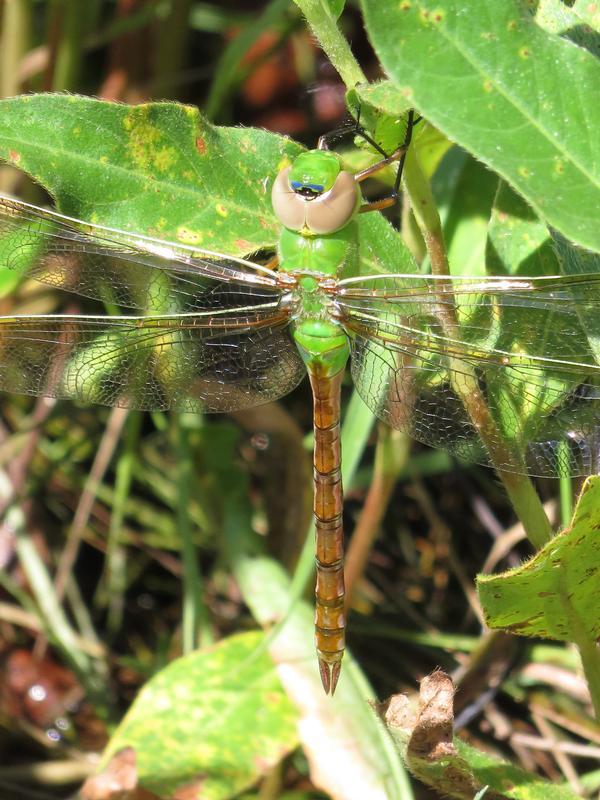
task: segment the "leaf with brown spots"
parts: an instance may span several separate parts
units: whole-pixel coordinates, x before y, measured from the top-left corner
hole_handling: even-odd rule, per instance
[[[139,786],[168,800],[226,799],[237,795],[267,773],[298,745],[297,712],[283,690],[272,661],[263,648],[263,633],[254,631],[229,637],[213,647],[195,651],[173,661],[147,682],[112,737],[105,755],[105,760],[129,748],[137,754],[136,770]],[[105,800],[105,798],[85,798],[85,800]]]
[[[600,523],[600,477],[594,476],[586,481],[576,506],[570,526],[556,536],[528,562],[503,574],[479,577],[477,582],[479,595],[487,624],[493,628],[500,628],[524,636],[540,636],[551,639],[581,643],[582,639],[592,643],[600,636],[600,538],[597,533]]]

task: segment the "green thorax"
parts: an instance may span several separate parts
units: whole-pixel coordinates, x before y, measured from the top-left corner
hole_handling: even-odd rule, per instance
[[[358,273],[358,225],[356,220],[351,220],[343,229],[330,234],[318,235],[293,231],[283,227],[280,237],[278,249],[279,267],[282,271],[312,271],[336,277],[352,277]]]
[[[300,278],[297,290],[298,312],[293,327],[293,334],[295,342],[308,370],[327,376],[332,376],[343,370],[350,354],[349,340],[341,325],[332,317],[330,305],[331,301],[319,286],[317,279],[308,275]]]

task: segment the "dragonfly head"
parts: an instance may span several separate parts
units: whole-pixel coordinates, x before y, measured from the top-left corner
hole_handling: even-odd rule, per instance
[[[287,228],[307,236],[322,235],[334,232],[343,228],[352,218],[360,205],[360,192],[352,174],[343,170],[338,156],[330,151],[312,150],[300,154],[289,167],[284,168],[279,174],[273,186],[272,195],[273,209],[280,222]]]

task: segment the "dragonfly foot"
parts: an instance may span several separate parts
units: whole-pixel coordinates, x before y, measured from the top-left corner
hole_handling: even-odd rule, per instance
[[[319,657],[319,669],[323,687],[326,694],[333,696],[337,685],[341,670],[341,660],[331,663]]]

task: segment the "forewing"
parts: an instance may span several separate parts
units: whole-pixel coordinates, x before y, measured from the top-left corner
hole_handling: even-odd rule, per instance
[[[352,372],[358,391],[374,413],[391,425],[430,445],[444,447],[465,458],[532,475],[588,474],[600,470],[600,279],[596,274],[571,278],[533,279],[434,279],[421,276],[392,276],[364,282],[341,281],[337,299],[340,317],[353,342]]]
[[[105,317],[49,315],[30,317],[0,317],[0,388],[18,393],[76,399],[84,402],[151,410],[170,409],[189,411],[233,411],[274,400],[293,390],[306,372],[287,330],[288,315],[274,312],[242,314],[241,310],[232,316],[215,319],[212,314],[199,314],[147,317]]]
[[[278,277],[269,269],[247,261],[185,246],[89,224],[0,195],[0,267],[12,269],[50,285],[117,305],[157,313],[187,312],[202,309],[208,296],[216,290],[222,295],[226,294],[228,285],[233,283],[235,294],[253,294],[262,290],[277,291]]]

